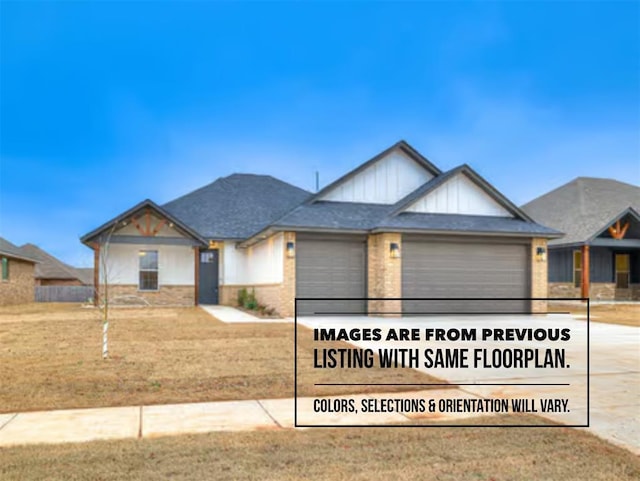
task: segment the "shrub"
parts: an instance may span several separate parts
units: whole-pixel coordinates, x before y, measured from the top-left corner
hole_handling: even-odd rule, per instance
[[[245,308],[252,310],[256,310],[258,307],[258,303],[255,296],[255,291],[252,289],[251,293],[247,294],[244,305]]]
[[[248,292],[246,288],[243,288],[238,291],[238,297],[237,301],[239,306],[244,307],[246,306],[248,296]]]

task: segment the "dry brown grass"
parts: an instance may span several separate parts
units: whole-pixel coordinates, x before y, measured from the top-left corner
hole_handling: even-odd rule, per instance
[[[590,321],[631,326],[640,327],[640,303],[630,304],[590,304]],[[578,302],[561,302],[551,301],[549,304],[549,311],[567,311],[574,315],[579,319],[586,319],[586,303]]]
[[[371,428],[367,429],[325,429],[223,433],[151,439],[21,447],[0,450],[0,478],[4,480],[99,480],[103,481],[157,479],[188,480],[282,480],[364,480],[368,481],[407,480],[619,480],[636,480],[640,478],[640,460],[629,452],[611,445],[583,431],[564,428]],[[485,424],[506,422],[497,416],[465,422]],[[514,421],[529,424],[540,422],[539,418],[530,417]]]
[[[110,328],[110,359],[101,359],[101,324],[97,311],[74,304],[34,304],[29,306],[0,308],[0,412],[5,412],[73,408],[293,397],[293,324],[223,324],[198,308],[132,308],[112,309]],[[299,375],[304,382],[297,391],[303,396],[379,391],[374,387],[314,387],[312,383],[331,382],[373,382],[431,383],[440,381],[411,369],[395,370],[395,374],[387,370],[314,370],[312,366],[310,331],[299,327],[306,334],[301,341]]]

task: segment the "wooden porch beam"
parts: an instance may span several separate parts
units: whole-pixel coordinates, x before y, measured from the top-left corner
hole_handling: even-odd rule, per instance
[[[150,236],[151,234],[151,214],[150,209],[147,208],[145,213],[146,229],[146,236]]]
[[[613,238],[618,240],[623,239],[629,227],[629,222],[626,222],[624,226],[621,227],[620,220],[617,220],[616,223],[608,228],[608,231]]]
[[[144,230],[142,228],[135,217],[133,217],[132,216],[131,221],[139,232],[140,232],[140,234],[144,236],[145,234]]]
[[[94,288],[94,306],[98,307],[99,303],[100,283],[99,278],[100,280],[100,274],[99,270],[100,264],[100,246],[97,242],[93,244],[94,256],[94,274],[93,278]]]
[[[156,236],[166,223],[167,222],[166,219],[161,219],[156,225],[154,229],[153,228],[152,236]]]
[[[194,305],[198,306],[199,302],[199,272],[200,254],[199,247],[195,246],[194,248],[194,273],[195,271],[194,280],[195,284],[194,293],[195,298],[194,299]]]
[[[590,251],[588,245],[583,245],[581,251],[582,251],[581,258],[582,256],[581,287],[581,298],[588,298],[590,290]]]

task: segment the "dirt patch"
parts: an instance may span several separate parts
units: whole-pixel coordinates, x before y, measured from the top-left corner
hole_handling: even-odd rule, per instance
[[[612,304],[591,304],[589,311],[591,321],[640,327],[640,303],[616,303]],[[578,319],[586,319],[587,314],[586,309],[586,304],[579,301],[573,302],[549,301],[549,311],[568,311]]]
[[[293,397],[294,325],[285,323],[223,324],[199,308],[125,308],[112,310],[109,334],[110,359],[103,360],[101,356],[102,325],[97,310],[83,308],[79,305],[37,304],[0,309],[0,412],[73,408]],[[300,348],[306,355],[300,357],[299,374],[306,382],[297,391],[302,396],[381,391],[377,386],[314,386],[315,383],[338,382],[438,383],[442,381],[411,369],[396,370],[370,369],[363,375],[363,370],[313,370],[311,334],[300,341]],[[348,347],[343,343],[326,343],[326,347]],[[386,390],[414,390],[414,386],[384,389]]]

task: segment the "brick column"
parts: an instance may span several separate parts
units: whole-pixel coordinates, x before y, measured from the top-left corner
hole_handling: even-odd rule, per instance
[[[400,233],[381,233],[368,236],[368,298],[398,298],[402,297],[401,286],[402,246]],[[369,301],[368,310],[372,312],[402,312],[402,301]],[[391,258],[390,249],[392,242],[400,247],[400,258]],[[400,314],[388,314],[392,316],[400,316]]]
[[[287,252],[287,242],[296,242],[296,236],[295,232],[285,232],[283,242],[283,282],[280,289],[280,304],[278,308],[279,314],[284,317],[292,317],[294,314],[294,302],[296,291],[296,270],[295,257],[288,257]],[[297,252],[297,245],[295,249]]]
[[[531,297],[535,297],[544,298],[548,297],[548,260],[547,239],[536,238],[532,240],[531,247]],[[547,301],[532,301],[531,308],[533,312],[547,312]],[[537,249],[540,247],[544,248],[546,253],[544,260],[537,259]]]

